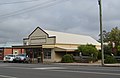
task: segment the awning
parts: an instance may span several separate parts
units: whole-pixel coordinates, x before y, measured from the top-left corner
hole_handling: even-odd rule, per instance
[[[72,52],[78,49],[74,47],[62,47],[60,46],[58,47],[59,46],[55,47],[55,51],[72,51]]]

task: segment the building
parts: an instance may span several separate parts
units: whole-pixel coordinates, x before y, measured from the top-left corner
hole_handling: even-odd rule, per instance
[[[8,43],[0,44],[0,60],[3,60],[3,58],[5,55],[12,54],[20,54],[24,53],[24,49],[18,48],[14,48],[11,46],[23,45],[21,43],[11,42],[6,42]]]
[[[21,46],[13,46],[13,48],[18,48],[25,49],[25,53],[29,55],[30,58],[34,58],[41,57],[42,52],[44,56],[44,57],[43,61],[58,62],[60,62],[62,58],[62,56],[68,53],[68,54],[72,54],[75,55],[79,54],[76,50],[79,45],[83,45],[90,44],[95,45],[97,49],[100,49],[100,43],[96,41],[96,40],[89,36],[83,35],[74,34],[59,32],[54,31],[44,30],[39,27],[37,27],[28,37],[23,39],[23,44],[25,45]]]

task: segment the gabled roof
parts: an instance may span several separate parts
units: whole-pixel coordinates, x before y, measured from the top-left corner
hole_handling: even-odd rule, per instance
[[[79,44],[84,45],[89,44],[96,45],[100,45],[100,43],[96,41],[96,40],[89,36],[83,35],[74,34],[59,32],[47,30],[44,30],[45,32],[49,34],[49,36],[56,36],[56,43],[61,44]]]
[[[28,38],[38,29],[42,31],[48,35],[42,28],[38,27],[35,29],[34,30],[31,34],[30,32],[30,36],[29,34]],[[25,37],[24,39],[26,39]]]

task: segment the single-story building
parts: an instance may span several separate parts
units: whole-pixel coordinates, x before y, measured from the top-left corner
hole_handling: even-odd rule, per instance
[[[24,53],[24,49],[18,48],[14,48],[11,46],[23,45],[20,43],[10,42],[6,42],[8,43],[0,44],[0,60],[3,60],[3,58],[5,55],[12,54],[20,54]]]
[[[29,57],[34,58],[40,57],[42,52],[44,56],[44,57],[43,61],[58,62],[60,62],[62,58],[63,55],[68,54],[66,53],[72,54],[74,55],[79,54],[76,50],[79,45],[83,45],[90,44],[95,45],[97,49],[100,49],[100,43],[96,41],[96,40],[89,36],[83,35],[74,34],[59,32],[47,30],[44,30],[39,27],[37,27],[30,35],[29,33],[28,37],[23,39],[23,46],[13,46],[13,48],[19,48],[24,49],[25,53],[29,55]]]

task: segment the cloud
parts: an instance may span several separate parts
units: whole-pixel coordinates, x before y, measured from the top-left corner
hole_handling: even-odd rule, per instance
[[[49,5],[44,2],[48,1],[46,2],[53,1],[51,0],[38,0],[40,1],[36,1],[27,3],[14,4],[4,5],[0,5],[0,43],[5,42],[13,41],[22,42],[22,40],[23,38],[28,36],[37,26],[39,26],[44,29],[51,30],[59,31],[64,32],[74,33],[78,34],[89,35],[96,39],[98,39],[99,31],[99,15],[98,0],[62,0],[64,1],[58,0],[55,1],[62,1],[59,3],[57,2],[52,4],[48,6]],[[120,20],[120,15],[119,11],[120,5],[119,6],[120,0],[102,0],[103,18],[103,29],[108,31],[112,28],[116,26],[120,27],[119,26]],[[38,6],[27,12],[18,14],[14,15],[13,11],[14,12],[18,10],[21,10],[20,12],[22,12],[22,9],[28,8],[39,4],[41,4],[39,7]],[[6,14],[13,14],[12,16],[5,18],[7,17],[2,17]],[[0,3],[7,2],[5,1],[9,2],[8,0],[4,0],[4,1],[0,1]],[[10,2],[14,1],[20,1],[18,0],[13,0]],[[43,6],[41,7],[40,7],[41,5]],[[21,0],[24,1],[26,0]],[[53,0],[54,2],[55,0]]]

